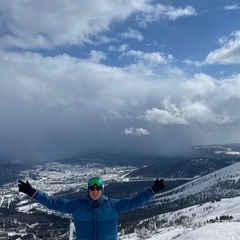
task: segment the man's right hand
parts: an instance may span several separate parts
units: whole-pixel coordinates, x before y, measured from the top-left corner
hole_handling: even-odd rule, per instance
[[[19,193],[20,192],[22,192],[26,194],[31,197],[32,197],[36,194],[37,190],[33,188],[32,187],[28,181],[25,182],[21,180],[18,180]]]

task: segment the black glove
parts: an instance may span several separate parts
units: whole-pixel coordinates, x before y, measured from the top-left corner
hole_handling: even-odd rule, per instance
[[[158,177],[155,181],[153,186],[151,187],[153,192],[156,194],[160,191],[164,189],[165,188],[165,184],[164,179],[160,179],[159,181]]]
[[[33,197],[37,192],[37,190],[33,188],[32,187],[28,181],[26,181],[26,183],[20,180],[18,182],[19,191],[24,193],[31,197]]]

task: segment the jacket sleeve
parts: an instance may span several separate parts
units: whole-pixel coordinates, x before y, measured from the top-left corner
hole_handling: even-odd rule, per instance
[[[74,207],[71,200],[66,199],[62,198],[57,198],[49,195],[43,192],[39,191],[36,194],[33,199],[35,200],[49,209],[57,211],[64,213],[68,213],[72,214],[74,210]]]
[[[113,204],[116,211],[119,213],[127,212],[142,206],[149,202],[155,195],[150,189],[148,189],[134,197],[130,198],[114,199],[112,199]]]

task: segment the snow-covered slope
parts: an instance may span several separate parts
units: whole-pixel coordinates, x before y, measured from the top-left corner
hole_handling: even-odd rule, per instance
[[[179,204],[179,201],[184,202],[188,206],[196,204],[194,203],[204,202],[215,199],[219,199],[227,197],[233,197],[240,196],[240,163],[235,163],[227,167],[221,169],[212,173],[196,179],[179,187],[167,192],[158,195],[155,200],[155,204],[169,204],[167,203],[175,204],[173,203]]]
[[[240,238],[240,223],[238,222],[225,222],[223,223],[218,223],[204,226],[198,229],[193,230],[187,229],[176,228],[174,229],[167,229],[169,230],[162,232],[164,233],[157,234],[147,239],[152,240],[239,240]],[[140,239],[133,235],[130,239]]]
[[[180,210],[168,212],[152,219],[148,219],[139,223],[138,228],[135,233],[127,236],[121,236],[120,239],[146,239],[177,240],[215,240],[219,239],[228,240],[239,240],[240,238],[240,184],[240,163],[235,163],[235,164],[194,180],[170,191],[157,195],[153,202],[157,205],[167,205],[185,201],[186,205],[190,206]],[[199,199],[205,202],[200,204],[198,201]],[[208,198],[210,201],[206,202]],[[198,204],[194,203],[195,200]]]
[[[143,222],[141,224],[134,234],[119,237],[122,239],[132,239],[147,238],[151,240],[159,239],[164,240],[213,240],[240,240],[240,213],[239,209],[240,203],[240,197],[234,197],[236,198],[224,199],[218,201],[195,205],[184,209],[160,215],[152,220]],[[163,222],[159,228],[152,228],[153,222],[157,224],[157,220]]]
[[[194,231],[191,231],[186,233],[181,236],[176,238],[176,240],[184,240],[188,239],[195,240],[239,240],[240,238],[240,226],[239,222],[228,222],[226,223],[221,223],[210,225],[205,226]]]

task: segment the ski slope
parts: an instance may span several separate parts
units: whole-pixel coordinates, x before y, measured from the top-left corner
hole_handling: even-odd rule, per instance
[[[161,234],[159,234],[148,239],[153,240],[160,240],[158,239],[165,240],[217,240],[240,240],[240,223],[234,222],[227,222],[223,223],[218,223],[207,225],[195,230],[187,229],[184,230],[179,228],[180,229],[173,229],[169,231],[165,232]]]
[[[218,223],[210,224],[206,226],[200,228],[193,231],[190,231],[186,233],[181,236],[176,238],[176,240],[187,240],[185,239],[192,240],[240,240],[240,223],[238,222],[225,222],[223,223]]]
[[[207,225],[202,227],[195,230],[189,229],[185,229],[180,227],[178,228],[173,228],[165,229],[161,230],[158,234],[155,234],[151,237],[146,239],[151,240],[240,240],[240,223],[238,222],[225,222],[223,223],[216,223]],[[140,239],[134,234],[130,234],[132,235],[128,235],[128,237],[120,238],[121,239],[135,240]]]
[[[173,222],[180,216],[189,216],[190,218],[191,226],[186,227],[182,225],[177,226],[163,227],[158,229],[154,231],[149,231],[148,236],[144,239],[154,240],[240,240],[240,197],[234,197],[236,198],[223,199],[217,202],[209,202],[204,204],[200,204],[176,211],[165,214],[158,215],[160,219],[169,219],[167,220]],[[220,221],[213,223],[209,223],[209,220],[218,218],[224,215],[228,215],[233,217],[233,219],[220,222]],[[128,239],[132,240],[141,239],[135,232],[133,234],[122,236],[121,235],[119,239],[123,240]]]

